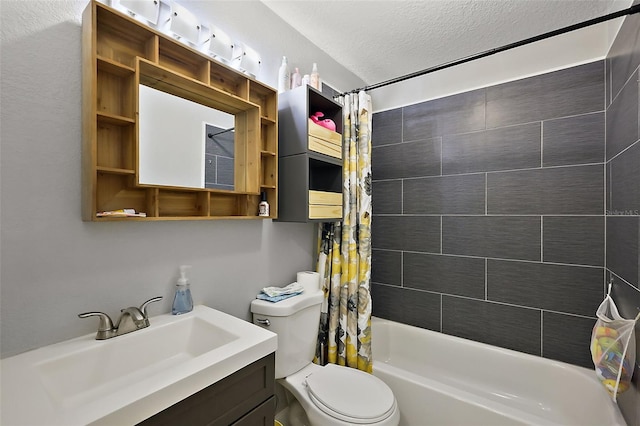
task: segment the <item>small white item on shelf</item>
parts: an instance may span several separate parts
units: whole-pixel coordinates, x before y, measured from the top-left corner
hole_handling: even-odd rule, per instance
[[[147,217],[146,213],[142,212],[138,212],[136,213],[135,209],[130,209],[127,208],[123,209],[108,211],[99,212],[95,215],[98,217]]]

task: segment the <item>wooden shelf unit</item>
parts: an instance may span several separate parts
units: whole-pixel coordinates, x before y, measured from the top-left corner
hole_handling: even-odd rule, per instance
[[[272,219],[278,217],[278,115],[276,90],[225,65],[99,2],[92,0],[83,15],[83,221],[250,219],[265,219],[257,215],[261,192],[266,191]],[[215,189],[156,186],[140,184],[138,180],[138,87],[139,83],[235,115],[236,119],[236,150],[234,192]],[[97,212],[129,208],[148,214],[146,218],[127,218],[97,217]]]

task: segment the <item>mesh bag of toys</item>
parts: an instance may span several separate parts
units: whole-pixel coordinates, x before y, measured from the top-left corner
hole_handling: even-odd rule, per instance
[[[635,352],[634,327],[640,315],[634,319],[626,319],[621,316],[613,300],[610,296],[611,288],[610,284],[607,296],[596,311],[597,320],[592,332],[591,341],[591,352],[596,374],[615,402],[618,396],[629,389],[634,369],[636,353]]]

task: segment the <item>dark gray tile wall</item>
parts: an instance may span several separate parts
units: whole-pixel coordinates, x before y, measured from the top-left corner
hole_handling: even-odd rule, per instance
[[[540,216],[442,216],[442,253],[492,258],[517,259],[539,261],[541,257],[541,220]]]
[[[486,209],[485,197],[486,183],[486,174],[475,174],[444,176],[404,180],[401,196],[403,205],[402,210],[403,214],[484,214]]]
[[[584,217],[556,216],[544,216],[543,221],[543,244],[544,248],[543,257],[544,262],[584,265],[604,266],[604,245],[605,237],[604,230],[605,221],[602,216]]]
[[[589,115],[579,115],[577,116],[545,121],[543,123],[544,143],[543,166],[552,166],[579,164],[602,163],[604,159],[604,147],[603,142],[605,134],[605,121],[603,117],[593,117]],[[604,116],[603,112],[597,114]]]
[[[551,215],[586,215],[603,214],[604,188],[604,164],[596,164],[536,169],[487,174],[487,210],[489,214],[528,214]]]
[[[514,124],[533,122],[577,115],[604,110],[604,61],[597,61],[590,64],[562,70],[495,86],[486,89],[486,122],[487,128],[492,128]]]
[[[208,124],[206,126],[205,149],[205,187],[213,189],[234,190],[234,132]]]
[[[636,71],[629,81],[623,87],[619,93],[613,100],[607,110],[606,128],[607,138],[606,152],[608,160],[621,152],[636,141],[638,138],[638,72]]]
[[[537,355],[541,354],[541,311],[522,307],[501,304],[473,299],[467,299],[443,295],[442,306],[442,332],[456,336],[523,352]]]
[[[605,263],[605,60],[564,70],[373,114],[373,203],[372,264],[373,314],[449,334],[589,367],[589,330],[595,322],[595,310],[604,297]],[[611,170],[617,180],[627,182],[635,177],[624,166],[633,160],[613,160]],[[611,191],[625,206],[637,198],[635,186],[622,192],[614,185]]]
[[[517,169],[539,167],[541,159],[541,123],[538,122],[464,134],[447,135],[443,138],[442,147],[442,173],[446,175],[499,170]]]
[[[606,149],[607,183],[606,239],[606,271],[612,282],[612,296],[621,315],[626,318],[635,318],[640,311],[640,124],[639,116],[640,104],[639,83],[640,75],[640,14],[627,16],[606,58],[607,69]],[[628,425],[640,426],[640,363],[636,362],[632,388],[618,398],[618,403]],[[635,343],[636,353],[640,354],[640,320],[636,325]]]

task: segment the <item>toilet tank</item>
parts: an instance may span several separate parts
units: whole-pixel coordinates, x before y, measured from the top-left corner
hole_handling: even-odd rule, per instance
[[[308,292],[274,303],[257,299],[251,302],[251,309],[253,316],[253,323],[277,334],[278,345],[276,353],[275,366],[275,378],[282,378],[296,372],[312,362],[315,354],[321,306],[325,294],[320,290]]]

